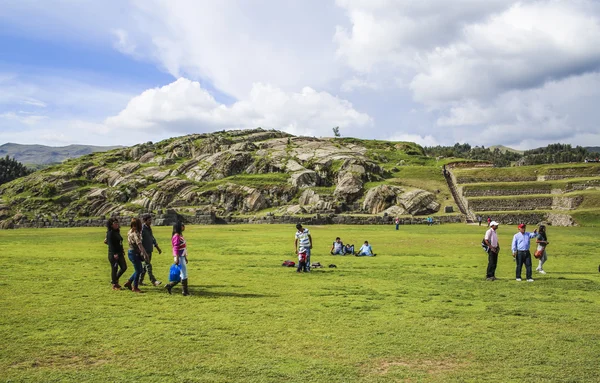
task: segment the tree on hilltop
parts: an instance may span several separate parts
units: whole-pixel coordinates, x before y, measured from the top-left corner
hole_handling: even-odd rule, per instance
[[[13,158],[10,158],[8,154],[5,158],[0,158],[0,185],[11,181],[17,178],[25,176],[33,172],[24,165]]]

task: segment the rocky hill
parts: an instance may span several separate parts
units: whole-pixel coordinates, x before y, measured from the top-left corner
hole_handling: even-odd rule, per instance
[[[70,158],[76,158],[90,153],[107,151],[120,147],[118,146],[101,146],[79,145],[72,145],[61,147],[55,147],[40,145],[24,145],[12,143],[7,143],[0,146],[0,157],[8,156],[26,165],[45,165],[59,163]]]
[[[337,213],[407,215],[427,215],[439,212],[441,204],[454,205],[439,167],[410,166],[428,164],[435,160],[423,156],[423,148],[413,143],[334,138],[297,137],[282,132],[257,129],[192,135],[86,155],[73,159],[0,186],[0,225],[7,227],[28,220],[98,217],[105,217],[112,214],[133,215],[145,212],[161,212],[166,209],[182,214],[212,214],[217,216],[264,214],[296,215],[322,213],[326,214]],[[419,181],[426,172],[426,182]]]

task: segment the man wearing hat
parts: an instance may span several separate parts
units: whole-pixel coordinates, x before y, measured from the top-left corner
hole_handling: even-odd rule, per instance
[[[484,238],[485,243],[488,247],[488,265],[486,275],[486,281],[492,281],[496,280],[495,274],[496,266],[497,268],[498,255],[500,247],[498,241],[496,230],[498,229],[499,223],[495,221],[490,221],[490,228],[486,232]]]
[[[537,229],[533,233],[529,232],[526,232],[526,224],[523,223],[518,225],[519,232],[514,235],[512,243],[512,249],[513,257],[516,257],[516,281],[521,281],[521,270],[524,263],[526,267],[526,277],[528,282],[533,282],[532,275],[532,267],[531,254],[529,249],[531,240],[537,238]]]

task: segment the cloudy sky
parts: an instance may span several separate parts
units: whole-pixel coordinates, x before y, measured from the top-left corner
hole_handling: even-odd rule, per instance
[[[339,125],[342,136],[412,141],[425,145],[451,145],[457,142],[488,146],[498,144],[525,149],[557,142],[600,147],[600,2],[593,0],[293,0],[2,0],[0,16],[0,143],[128,145],[186,134],[259,127],[282,130],[298,135],[332,136],[332,128]]]

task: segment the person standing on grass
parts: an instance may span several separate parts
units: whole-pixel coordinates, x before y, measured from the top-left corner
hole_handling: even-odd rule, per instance
[[[496,231],[497,231],[499,224],[495,221],[490,222],[490,228],[486,232],[484,238],[485,243],[488,247],[488,265],[486,275],[486,281],[493,281],[497,279],[495,276],[495,271],[497,266],[498,256],[499,250],[500,248]]]
[[[530,249],[530,241],[538,236],[535,229],[533,233],[529,232],[526,232],[526,224],[522,223],[518,227],[519,232],[514,235],[512,242],[512,249],[513,257],[516,257],[516,281],[521,281],[521,272],[523,264],[525,264],[527,282],[533,282],[532,275],[532,265]]]
[[[175,264],[180,266],[181,272],[180,272],[182,287],[182,295],[186,296],[190,295],[188,288],[188,277],[187,266],[188,262],[187,251],[187,245],[182,233],[185,231],[185,225],[179,221],[173,226],[172,239],[172,243],[174,262]],[[170,295],[172,293],[172,288],[180,282],[170,282],[164,286]]]
[[[308,229],[303,228],[302,224],[298,223],[296,226],[297,231],[295,234],[295,246],[294,253],[299,253],[299,249],[303,248],[306,253],[306,267],[308,272],[310,272],[311,266],[310,258],[311,256],[311,250],[313,245],[312,238]]]
[[[491,221],[491,220],[490,216],[488,216],[487,219],[487,224],[489,228]]]
[[[142,234],[142,243],[145,250],[148,255],[148,260],[143,263],[143,269],[140,278],[139,285],[144,285],[143,281],[147,272],[151,282],[154,286],[158,286],[162,283],[156,279],[153,273],[152,264],[151,265],[153,249],[155,247],[160,255],[162,251],[158,245],[156,240],[153,234],[151,226],[152,222],[152,218],[150,214],[143,217]]]
[[[148,255],[143,247],[141,235],[142,225],[140,218],[133,218],[131,222],[130,229],[127,235],[129,247],[128,256],[134,267],[134,272],[124,286],[131,289],[134,292],[139,293],[143,292],[139,288],[139,282],[142,271],[143,270],[142,261],[148,261]]]
[[[479,226],[481,226],[482,220],[482,218],[480,214],[479,216],[478,214],[477,219]]]
[[[395,220],[395,226],[396,230],[400,230],[399,229],[400,220],[399,217],[396,217]]]
[[[539,264],[536,270],[541,274],[546,274],[543,268],[544,263],[547,261],[546,247],[549,243],[547,238],[546,227],[545,225],[541,224],[539,228],[538,234],[536,242],[538,246],[538,250],[540,250],[543,252],[541,257],[539,259]]]
[[[120,290],[119,279],[127,269],[127,266],[124,254],[123,243],[123,239],[120,233],[119,220],[113,217],[107,220],[107,232],[105,241],[108,246],[108,257],[111,267],[111,282],[113,290]]]

